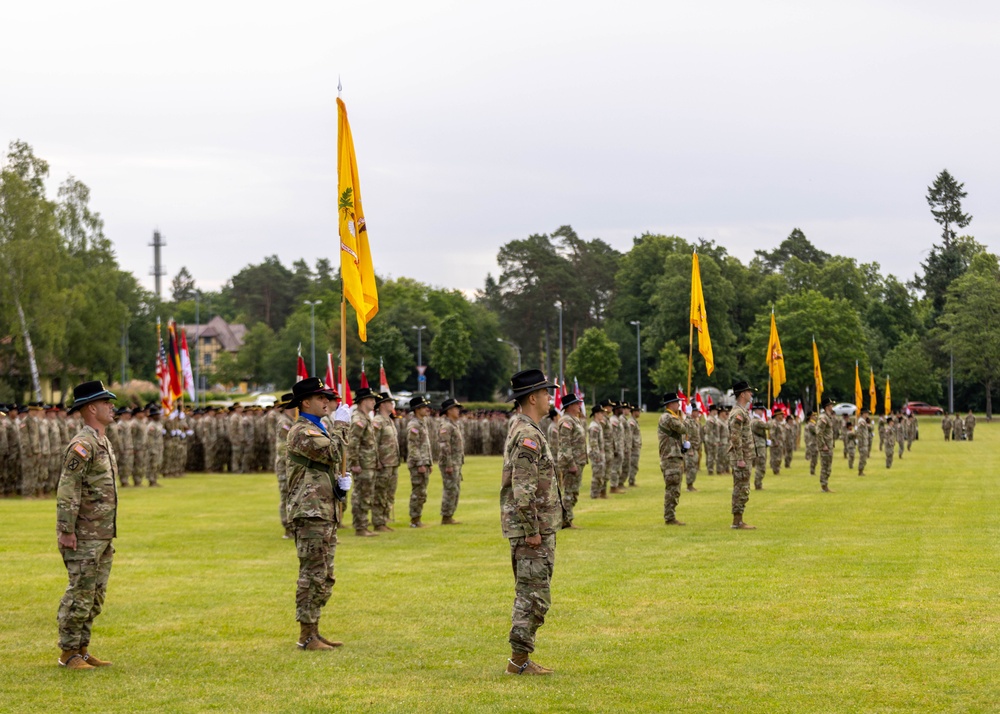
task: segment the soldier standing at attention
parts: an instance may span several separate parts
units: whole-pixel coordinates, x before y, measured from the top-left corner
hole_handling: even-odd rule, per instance
[[[970,408],[965,418],[965,430],[969,441],[973,440],[976,423],[976,418],[971,408]],[[912,432],[915,436],[916,430],[916,418],[911,414],[910,417],[914,421]],[[913,439],[910,437],[908,445],[908,451]]]
[[[624,402],[619,402],[618,406],[620,410],[619,419],[619,428],[622,447],[620,454],[621,465],[619,479],[619,490],[623,493],[627,491],[628,478],[631,467],[631,447],[632,443],[630,425],[631,418],[629,405]]]
[[[683,475],[683,455],[692,446],[686,438],[686,428],[678,408],[680,401],[676,393],[666,393],[660,405],[664,408],[664,413],[660,416],[658,424],[658,434],[660,465],[665,485],[664,508],[664,524],[681,526],[686,524],[676,519],[676,508],[678,503]]]
[[[562,487],[564,520],[562,526],[565,530],[579,528],[573,524],[574,509],[578,499],[583,468],[588,463],[587,442],[585,424],[582,412],[582,404],[574,393],[563,397],[563,406],[564,412],[557,431],[559,476]]]
[[[550,407],[548,418],[549,422],[545,432],[547,441],[554,460],[558,463],[559,458],[558,447],[558,430],[560,419],[560,413],[554,407]]]
[[[858,475],[863,476],[865,467],[870,454],[872,435],[867,409],[862,409],[860,415],[855,432],[855,436],[858,450]]]
[[[952,431],[952,421],[950,415],[945,414],[942,419],[941,424],[944,436],[944,440],[947,442],[951,439]],[[881,448],[881,442],[880,445]]]
[[[520,406],[520,412],[513,419],[504,457],[500,498],[503,535],[509,540],[511,563],[515,580],[515,595],[509,639],[512,651],[505,670],[507,674],[549,675],[553,671],[532,661],[529,656],[534,652],[536,633],[551,605],[550,584],[554,568],[556,534],[564,521],[561,490],[550,451],[538,424],[549,408],[549,390],[557,386],[547,381],[540,370],[532,369],[515,373],[510,382],[512,397]]]
[[[382,392],[376,400],[376,414],[373,420],[376,436],[377,466],[374,487],[374,503],[372,511],[372,521],[376,532],[390,532],[395,530],[388,525],[390,518],[398,480],[398,467],[400,462],[399,447],[396,429],[393,423],[394,401],[389,393]]]
[[[820,484],[823,492],[832,492],[828,485],[832,469],[833,451],[835,445],[834,434],[834,425],[837,421],[832,414],[833,406],[832,399],[824,398],[821,408],[821,412],[817,421],[817,447],[820,459]]]
[[[818,459],[818,451],[816,443],[816,416],[815,412],[809,412],[804,430],[804,438],[806,450],[806,457],[809,462],[810,472],[810,476],[815,476],[815,472]]]
[[[605,435],[604,424],[606,417],[604,410],[599,404],[595,404],[591,411],[591,421],[588,428],[589,444],[589,456],[592,472],[592,477],[590,495],[591,499],[602,498],[607,498],[606,489],[607,480],[606,471],[606,451],[604,439]]]
[[[464,463],[464,441],[459,422],[462,405],[453,398],[448,398],[442,404],[442,421],[439,431],[439,465],[442,476],[443,488],[441,508],[442,525],[460,525],[453,517],[458,505],[462,478],[462,467]]]
[[[377,462],[377,456],[374,427],[370,415],[375,406],[376,395],[371,388],[360,388],[355,396],[356,408],[352,417],[347,444],[347,464],[353,476],[354,486],[351,502],[352,519],[356,537],[370,537],[378,535],[368,528],[369,516],[374,498],[374,479]]]
[[[780,472],[785,443],[784,436],[784,413],[779,410],[775,410],[770,424],[769,431],[771,435],[770,454],[770,466],[774,475],[778,475]]]
[[[755,454],[754,459],[754,484],[755,490],[763,490],[763,481],[766,471],[767,451],[772,442],[769,436],[769,426],[764,420],[765,410],[763,406],[759,406],[754,409],[751,424],[751,433],[754,439]]]
[[[637,484],[637,475],[639,467],[642,443],[641,431],[639,421],[641,414],[641,405],[632,405],[630,418],[631,438],[630,465],[628,485],[634,488]],[[696,450],[696,456],[700,459],[700,455]]]
[[[335,396],[318,377],[309,377],[294,384],[291,406],[299,408],[299,416],[288,432],[286,440],[287,455],[288,517],[294,531],[299,568],[296,590],[296,619],[300,624],[300,633],[297,645],[302,650],[330,650],[343,644],[323,637],[318,630],[321,611],[329,599],[335,582],[334,563],[339,517],[337,501],[343,502],[351,485],[350,475],[340,475],[350,411],[345,405],[336,410],[333,433],[329,432],[320,419],[329,413],[330,400]]]
[[[410,527],[415,528],[426,527],[421,523],[422,510],[427,497],[427,488],[432,466],[431,447],[426,422],[430,410],[428,401],[421,395],[410,400],[411,416],[407,425],[407,463],[411,480],[411,494],[409,504]]]
[[[733,521],[731,529],[755,529],[743,520],[746,505],[749,499],[750,485],[750,465],[757,456],[753,439],[749,407],[752,402],[754,391],[746,381],[735,382],[732,389],[736,402],[729,415],[728,424],[729,429],[728,454],[733,477],[732,507]]]
[[[886,424],[884,440],[884,451],[886,458],[886,468],[889,469],[892,467],[895,448],[896,429],[895,429],[893,417],[890,414],[886,419]]]
[[[705,452],[707,475],[713,475],[716,473],[718,445],[718,413],[716,405],[709,406],[708,416],[705,423],[702,434],[702,438]]]
[[[147,423],[148,441],[148,457],[147,478],[149,487],[159,487],[158,480],[163,471],[164,461],[164,427],[160,419],[161,411],[155,406],[149,409],[149,419]]]
[[[786,416],[785,423],[784,436],[784,465],[786,469],[790,468],[796,446],[797,425],[797,421],[794,415],[790,413]]]
[[[608,463],[608,467],[610,487],[610,493],[624,493],[625,491],[620,485],[622,469],[623,440],[620,417],[621,410],[620,405],[616,402],[609,400],[608,405],[612,411],[608,420],[610,441],[612,452],[611,458]]]
[[[132,426],[132,411],[127,407],[123,407],[118,413],[120,438],[122,442],[123,451],[120,455],[116,453],[119,465],[119,483],[123,486],[127,486],[132,475],[135,452],[133,442],[134,430]]]
[[[896,437],[899,450],[899,459],[903,458],[906,439],[906,433],[907,429],[905,419],[901,412],[897,414],[896,431]]]
[[[720,417],[718,423],[719,435],[717,447],[717,455],[716,459],[717,467],[717,473],[721,474],[730,472],[729,455],[730,431],[728,417],[728,412],[724,406],[720,410]]]
[[[604,485],[602,492],[606,495],[609,490],[614,493],[613,469],[616,458],[615,453],[614,439],[615,433],[612,423],[612,400],[603,400],[600,404],[604,411],[604,416],[601,422],[605,454],[604,461]]]
[[[686,414],[685,423],[687,438],[692,447],[684,453],[684,460],[686,485],[688,492],[696,492],[695,483],[700,465],[701,432],[700,415],[693,412]]]
[[[844,428],[844,437],[848,458],[848,468],[853,470],[857,447],[857,436],[854,427],[850,421],[845,421]]]
[[[68,573],[69,583],[58,610],[59,645],[61,650],[59,664],[70,669],[85,670],[112,664],[88,653],[93,621],[102,610],[115,551],[111,541],[116,535],[117,491],[117,465],[115,455],[105,432],[114,419],[114,394],[106,390],[101,381],[84,382],[74,388],[74,400],[69,413],[80,411],[85,425],[72,439],[65,453],[57,491],[57,522],[58,546]]]
[[[281,395],[280,401],[274,406],[279,412],[276,424],[275,447],[275,469],[279,492],[279,514],[284,533],[283,538],[290,539],[294,537],[287,511],[287,436],[297,416],[296,409],[292,403],[294,396],[293,392]]]

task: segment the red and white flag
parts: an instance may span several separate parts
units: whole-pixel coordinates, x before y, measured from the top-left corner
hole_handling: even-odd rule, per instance
[[[301,342],[298,347],[297,364],[296,373],[297,371],[296,382],[310,377],[305,363],[301,353]]]
[[[364,361],[362,358],[361,369],[360,384],[360,388],[370,388],[366,375]]]
[[[563,394],[564,388],[559,385],[559,381],[558,378],[554,380],[556,386],[554,401],[553,405],[555,409],[561,413],[562,411]]]
[[[387,393],[391,399],[392,394],[389,386],[382,359],[380,358],[379,380],[380,382],[379,386],[380,392]]]
[[[696,392],[695,395],[695,406],[699,412],[699,413],[704,414],[708,413],[705,406],[700,393]]]
[[[180,348],[180,354],[184,384],[185,388],[188,392],[192,401],[196,400],[194,377],[189,352],[186,336],[186,330],[181,329]]]
[[[332,390],[336,390],[336,377],[332,360],[332,353],[328,352],[327,355],[327,366],[325,378],[325,384],[328,389]]]
[[[584,394],[580,388],[576,377],[574,377],[574,393],[577,398],[582,402],[584,401]]]
[[[353,400],[349,383],[346,378],[346,368],[342,363],[340,366],[339,373],[341,377],[339,393],[343,403],[347,406],[353,406]]]

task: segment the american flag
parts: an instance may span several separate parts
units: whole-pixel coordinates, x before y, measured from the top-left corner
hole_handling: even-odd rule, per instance
[[[162,339],[159,334],[159,320],[158,322],[158,335],[159,351],[156,368],[156,375],[159,381],[161,402],[164,412],[169,412],[172,408],[172,401],[170,375],[165,348]]]

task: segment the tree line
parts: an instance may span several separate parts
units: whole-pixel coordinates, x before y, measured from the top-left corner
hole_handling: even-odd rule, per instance
[[[348,310],[348,374],[355,381],[364,360],[371,378],[382,360],[393,387],[416,389],[417,354],[422,351],[430,390],[447,390],[473,400],[489,400],[502,390],[517,363],[516,345],[523,367],[538,366],[552,376],[560,373],[559,323],[562,319],[562,369],[570,383],[575,376],[590,396],[635,398],[637,373],[641,373],[644,397],[686,383],[692,252],[698,251],[716,364],[714,375],[706,377],[700,355],[694,350],[696,385],[723,388],[739,377],[763,386],[767,378],[765,358],[771,309],[775,312],[786,359],[787,381],[782,395],[805,400],[812,385],[811,343],[814,336],[820,349],[827,395],[846,400],[853,398],[854,365],[892,379],[894,397],[941,403],[953,357],[957,406],[985,407],[1000,370],[1000,269],[996,256],[963,232],[973,218],[962,211],[964,186],[943,170],[926,192],[932,218],[941,226],[941,241],[932,246],[918,274],[905,281],[884,272],[879,265],[820,251],[797,227],[774,250],[761,250],[746,264],[715,242],[644,233],[623,253],[599,238],[583,239],[569,226],[507,242],[497,253],[498,275],[489,275],[475,296],[405,278],[379,279],[380,312],[369,325],[369,341],[359,342],[352,310]],[[153,379],[156,316],[189,323],[216,315],[248,327],[242,351],[222,356],[211,368],[210,383],[249,383],[283,390],[293,378],[297,350],[310,362],[311,308],[315,313],[317,372],[325,372],[326,352],[339,346],[341,285],[335,264],[325,257],[284,265],[276,255],[242,268],[217,291],[201,291],[186,266],[174,276],[169,296],[161,301],[119,265],[85,185],[71,176],[59,187],[55,201],[46,197],[47,164],[23,142],[12,142],[0,178],[0,360],[6,367],[0,398],[32,390],[31,355],[41,371],[70,383],[84,375],[118,381],[124,356],[126,378]]]

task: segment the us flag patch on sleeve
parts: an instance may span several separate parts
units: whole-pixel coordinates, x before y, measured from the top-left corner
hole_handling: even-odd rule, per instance
[[[533,450],[538,450],[538,443],[530,438],[526,438],[522,441],[522,445]]]
[[[410,429],[411,433],[418,434],[419,434],[419,430],[415,427],[414,427]]]
[[[77,443],[72,450],[85,459],[89,458],[89,452],[83,444]]]

